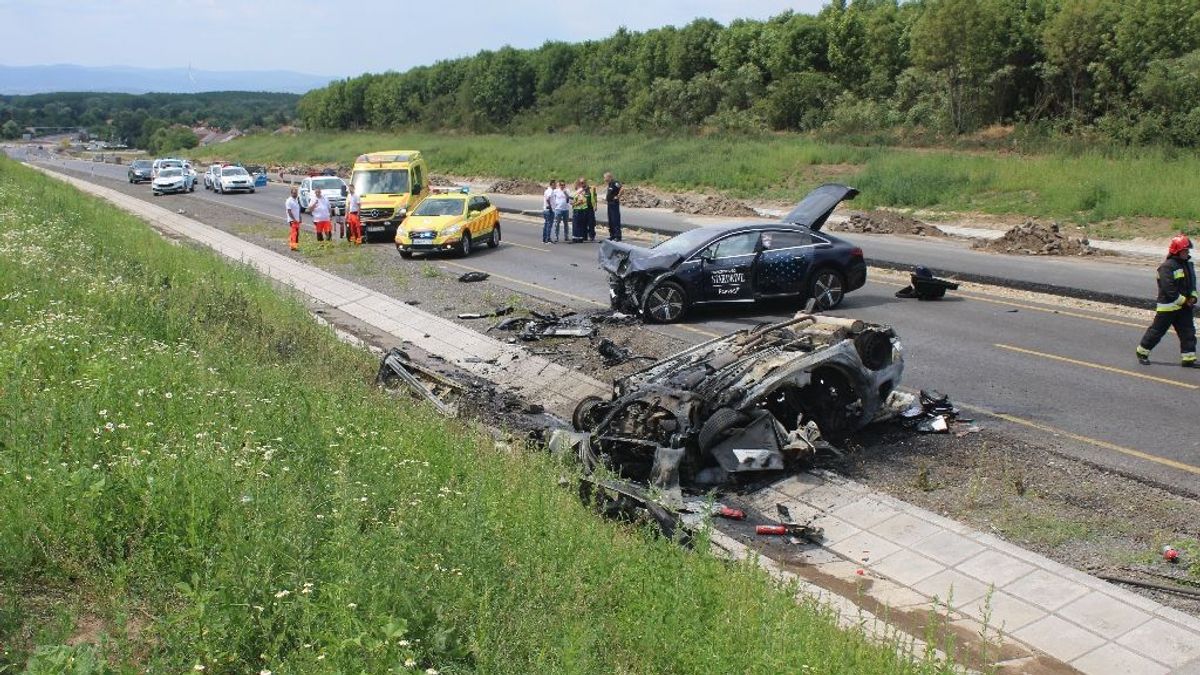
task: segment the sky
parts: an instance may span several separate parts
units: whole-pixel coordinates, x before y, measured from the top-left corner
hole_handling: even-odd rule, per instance
[[[206,70],[287,70],[338,77],[409,68],[509,45],[520,48],[537,47],[549,39],[573,42],[608,37],[621,25],[636,32],[668,25],[681,26],[700,16],[726,23],[737,18],[765,19],[788,10],[815,14],[828,0],[612,0],[574,4],[560,1],[511,0],[442,2],[429,0],[0,0],[0,24],[8,27],[0,44],[0,66],[63,64],[91,66],[191,67]]]

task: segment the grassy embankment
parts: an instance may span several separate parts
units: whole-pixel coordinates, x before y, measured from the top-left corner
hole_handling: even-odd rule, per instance
[[[752,567],[727,563],[595,518],[556,482],[564,469],[541,453],[505,454],[479,433],[371,387],[374,362],[313,322],[298,301],[282,297],[254,273],[193,249],[168,244],[135,218],[0,158],[0,465],[0,672],[101,672],[98,662],[121,672],[387,672],[431,668],[444,672],[929,672],[938,666],[907,662],[890,649],[836,628],[830,616],[793,598]]]
[[[401,147],[425,150],[435,173],[523,178],[542,181],[552,176],[597,178],[609,168],[630,184],[651,184],[665,189],[716,190],[736,197],[791,200],[818,183],[831,180],[851,182],[863,191],[856,205],[1055,218],[1088,225],[1094,236],[1160,236],[1191,227],[1200,217],[1200,202],[1191,197],[1200,192],[1200,159],[1188,152],[1171,157],[1158,150],[1131,151],[1125,155],[1101,154],[1024,156],[989,152],[868,147],[826,143],[795,135],[744,138],[561,134],[530,136],[470,136],[417,133],[315,133],[292,136],[258,135],[199,152],[206,157],[238,158],[242,161],[317,164],[349,164],[360,152]]]

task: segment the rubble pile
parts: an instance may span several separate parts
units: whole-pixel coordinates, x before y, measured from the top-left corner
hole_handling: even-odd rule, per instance
[[[1031,219],[1026,222],[1009,230],[1000,239],[977,243],[974,247],[1001,253],[1029,255],[1079,256],[1104,254],[1092,246],[1086,238],[1071,237],[1063,233],[1058,223],[1044,224]]]
[[[674,204],[643,188],[635,187],[626,187],[622,190],[621,199],[621,203],[623,207],[646,208],[673,208]]]
[[[638,208],[662,208],[681,213],[700,215],[732,217],[753,217],[758,215],[756,211],[738,200],[716,195],[686,194],[661,196],[643,188],[631,187],[623,189],[621,200],[622,206]]]
[[[524,195],[533,194],[542,194],[547,186],[528,180],[520,179],[510,179],[497,182],[488,188],[488,192],[502,194]]]
[[[888,211],[872,211],[870,212],[853,212],[848,221],[837,224],[835,230],[845,232],[879,234],[901,234],[922,236],[943,237],[947,235],[937,227],[923,222],[902,214]]]

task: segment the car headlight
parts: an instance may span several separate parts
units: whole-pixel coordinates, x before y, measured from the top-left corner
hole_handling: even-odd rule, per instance
[[[439,236],[445,237],[454,235],[458,233],[461,229],[461,224],[455,224],[442,229],[439,233]]]
[[[404,218],[406,215],[406,210],[405,208],[401,208],[397,211],[396,212],[395,217],[400,218]]]

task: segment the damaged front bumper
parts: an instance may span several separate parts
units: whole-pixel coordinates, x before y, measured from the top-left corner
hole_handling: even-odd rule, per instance
[[[820,448],[826,439],[838,442],[875,419],[899,382],[903,370],[902,345],[890,327],[837,318],[800,314],[788,321],[742,330],[691,348],[617,381],[610,401],[591,396],[580,403],[574,414],[574,450],[588,468],[604,463],[627,479],[665,487],[718,485],[746,474],[788,470]]]

